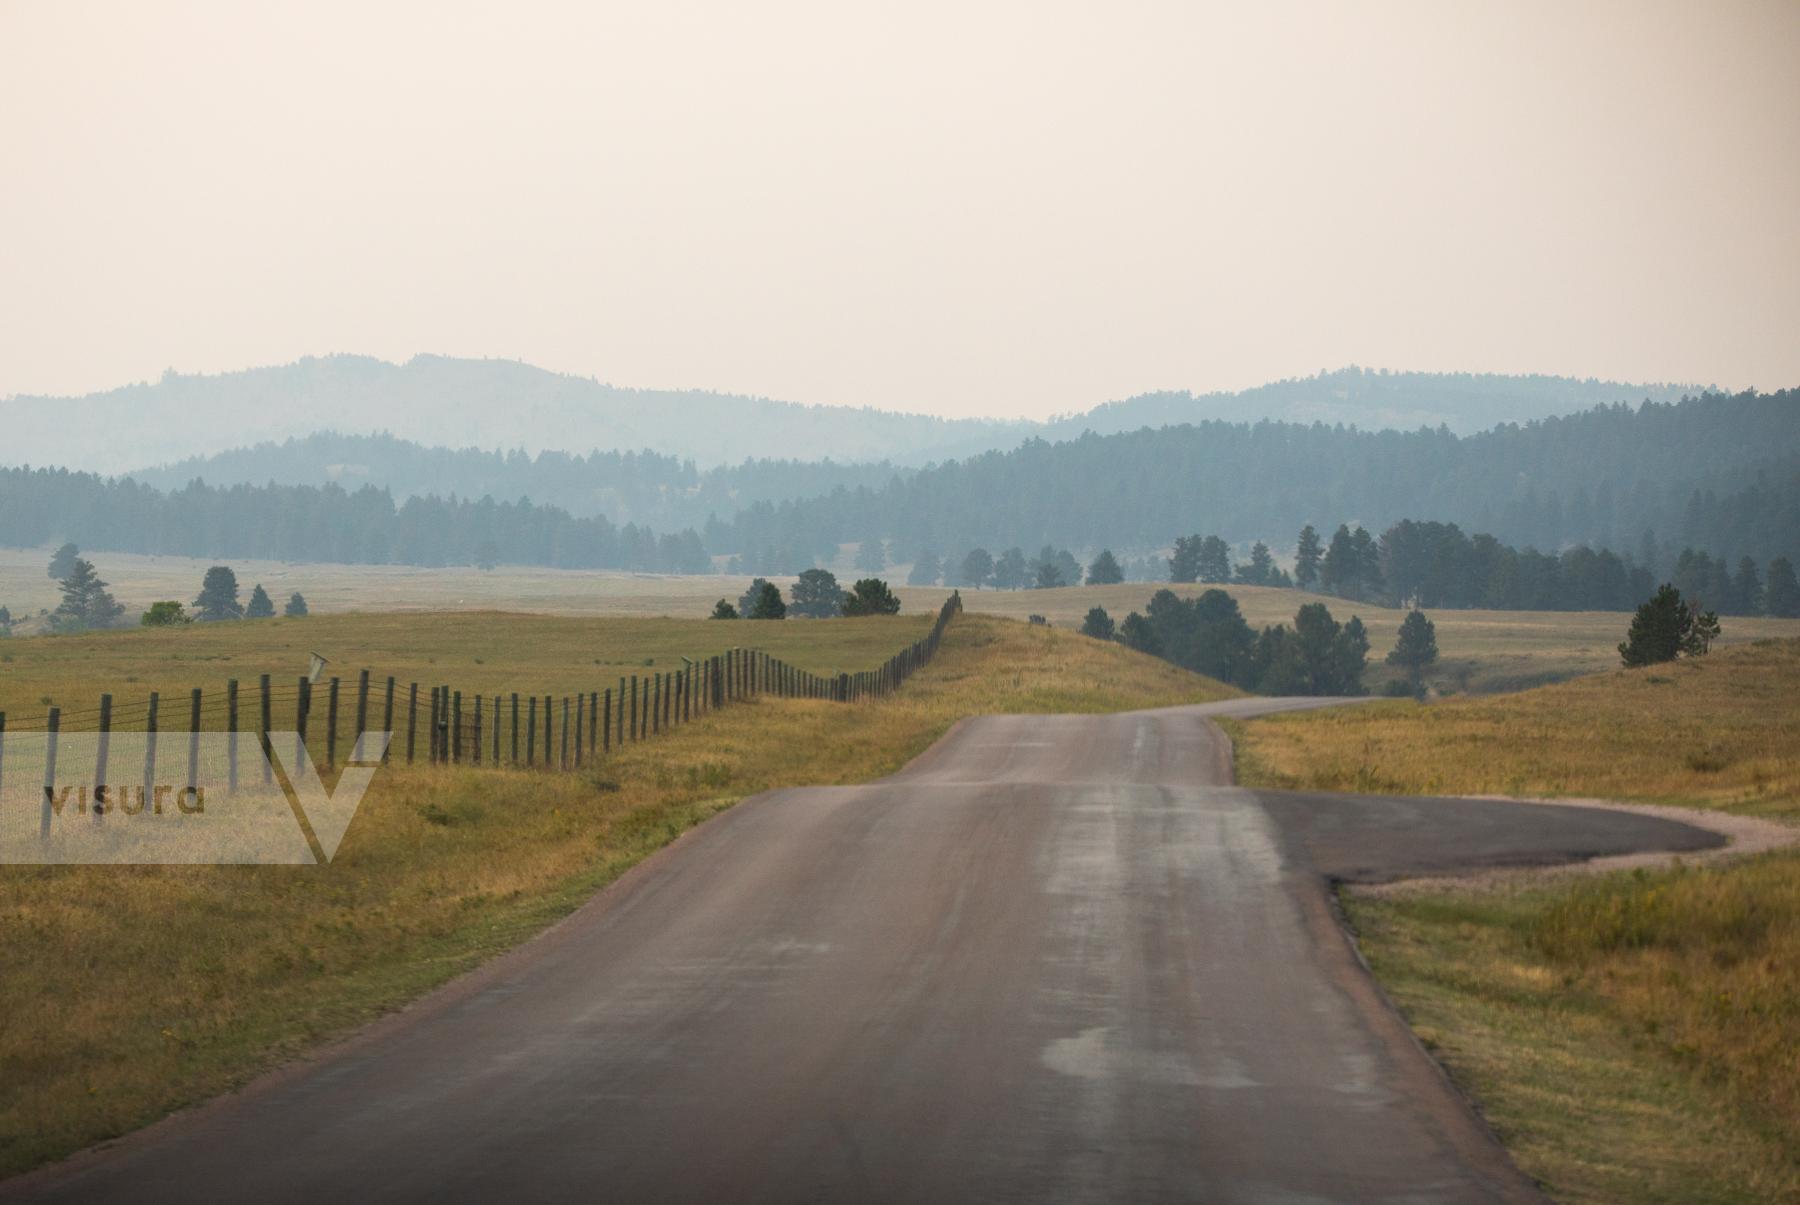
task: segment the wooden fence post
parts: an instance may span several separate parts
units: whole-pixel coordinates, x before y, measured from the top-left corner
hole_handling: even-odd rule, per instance
[[[337,744],[339,688],[340,679],[334,675],[329,681],[328,696],[327,771],[334,770],[336,765],[335,756]]]
[[[438,737],[439,732],[440,688],[436,686],[430,687],[428,726],[428,764],[436,765],[439,760]]]
[[[154,800],[156,756],[157,757],[159,706],[159,693],[153,691],[150,696],[146,722],[145,757],[143,775],[146,807]]]
[[[365,734],[367,730],[367,718],[370,677],[368,669],[365,668],[359,671],[356,719],[356,735],[351,758],[353,762],[361,762],[365,760]]]
[[[511,697],[511,762],[515,767],[520,764],[519,753],[519,722],[520,718],[519,697],[517,692],[512,692]]]
[[[527,742],[526,765],[530,766],[534,764],[537,732],[537,712],[538,700],[534,693],[529,699],[529,711],[527,731]]]
[[[588,746],[590,759],[598,754],[598,743],[601,727],[598,709],[600,698],[600,692],[592,689],[589,693],[588,702]]]
[[[492,746],[491,763],[495,768],[499,768],[502,762],[502,722],[503,700],[501,694],[496,694],[494,701],[492,713]]]
[[[239,776],[238,743],[239,721],[239,682],[234,678],[227,681],[227,724],[228,790],[233,793],[237,791]]]
[[[472,740],[472,763],[478,766],[482,764],[483,742],[483,695],[477,694],[474,698],[474,706]]]
[[[100,701],[100,714],[94,780],[94,814],[99,817],[105,810],[104,802],[108,772],[108,762],[111,726],[112,694],[102,693]]]
[[[187,779],[186,784],[188,796],[197,802],[201,721],[202,703],[202,689],[196,688],[191,691],[191,703]]]
[[[407,748],[407,761],[409,765],[413,764],[415,759],[418,683],[412,682],[409,688],[408,719]]]
[[[586,719],[585,705],[587,700],[584,692],[578,692],[575,697],[574,768],[580,768],[583,758],[583,744],[585,735]],[[567,726],[566,711],[567,701],[565,698],[565,729]],[[565,746],[567,743],[567,736],[565,731]]]
[[[54,792],[60,727],[60,708],[51,707],[47,719],[47,735],[44,774],[44,790],[40,814],[40,840],[48,840],[52,815],[52,801]]]
[[[450,742],[452,764],[460,764],[462,759],[462,698],[460,690],[454,692],[452,698]]]
[[[259,680],[259,749],[263,759],[262,778],[265,786],[273,782],[273,753],[270,732],[272,725],[272,680],[270,674],[261,674]]]
[[[559,756],[559,768],[565,772],[570,768],[569,759],[569,698],[565,695],[562,700],[561,721],[561,740]]]
[[[294,773],[299,773],[301,762],[305,755],[305,744],[307,725],[310,709],[311,681],[303,675],[299,680],[296,702],[296,728]],[[152,713],[155,708],[155,696],[152,695]]]
[[[544,698],[544,742],[543,746],[545,767],[549,769],[553,753],[552,738],[552,709],[553,703],[552,696],[547,694]]]
[[[393,741],[392,736],[393,732],[396,679],[392,674],[386,677],[383,727],[383,731],[388,734],[388,740],[383,749],[381,760],[384,765],[389,762]]]
[[[641,739],[639,729],[639,677],[634,674],[631,679],[630,722],[631,739],[634,743]]]
[[[600,729],[603,735],[602,752],[610,755],[612,741],[613,693],[611,688],[607,688],[603,696],[603,705],[604,714]]]

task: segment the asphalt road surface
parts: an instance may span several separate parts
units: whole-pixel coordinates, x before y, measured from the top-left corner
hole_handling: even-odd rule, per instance
[[[1252,700],[1106,717],[992,717],[963,723],[900,776],[868,786],[770,792],[721,815],[646,862],[547,935],[325,1053],[228,1098],[0,1188],[0,1197],[78,1201],[1157,1201],[1247,1202],[1535,1200],[1535,1193],[1379,996],[1334,918],[1327,882],[1718,844],[1718,837],[1671,821],[1608,811],[1487,802],[1264,793],[1230,787],[1228,743],[1203,716],[1306,703]]]

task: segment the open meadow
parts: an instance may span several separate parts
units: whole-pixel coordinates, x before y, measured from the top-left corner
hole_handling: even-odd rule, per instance
[[[303,593],[316,617],[346,612],[445,613],[495,611],[569,617],[703,618],[721,596],[735,602],[753,579],[746,576],[667,576],[504,566],[493,570],[230,560],[245,595],[260,582],[280,605],[295,589]],[[1433,610],[1440,655],[1430,679],[1442,691],[1482,693],[1518,689],[1613,668],[1630,616],[1612,612],[1513,612]],[[1077,628],[1090,608],[1101,605],[1118,622],[1164,587],[1190,597],[1206,586],[1141,582],[1027,591],[963,590],[968,611],[1020,619],[1039,613],[1056,627]],[[1340,620],[1354,614],[1363,618],[1372,642],[1369,684],[1377,688],[1390,674],[1382,659],[1393,645],[1404,611],[1291,590],[1235,585],[1226,587],[1253,628],[1290,621],[1306,602],[1324,602]],[[161,599],[193,600],[210,561],[96,552],[92,559],[131,617]],[[56,584],[44,573],[50,549],[0,549],[0,602],[23,621],[57,605]],[[1800,636],[1800,619],[1725,618],[1722,643]],[[903,587],[907,565],[885,570],[908,615],[933,612],[950,592],[946,587]],[[833,567],[845,584],[862,574],[839,564]],[[776,577],[785,591],[793,579]]]
[[[949,625],[939,656],[889,699],[855,704],[762,698],[706,715],[653,741],[625,746],[577,773],[395,765],[379,771],[335,858],[325,866],[64,867],[0,866],[0,924],[8,934],[7,973],[0,980],[0,1174],[17,1171],[128,1130],[241,1083],[253,1074],[398,1005],[542,929],[658,847],[745,796],[779,786],[860,782],[895,771],[963,716],[999,712],[1102,712],[1206,701],[1236,692],[1151,658],[1075,634],[967,615]],[[552,674],[559,653],[544,636],[559,624],[642,621],[472,620],[460,668],[502,681]],[[870,624],[857,620],[757,625],[783,631],[789,658],[879,660],[924,631],[924,619]],[[645,634],[635,651],[660,660],[674,649],[707,650],[727,623],[659,621],[615,629],[614,657],[628,658],[625,632]],[[253,623],[189,633],[244,672],[281,648]],[[331,630],[370,659],[400,638],[394,617],[335,616]],[[136,655],[140,633],[85,636],[97,665]],[[414,650],[432,670],[430,658],[456,647],[455,641]],[[468,617],[410,616],[422,630]],[[60,639],[17,642],[16,647],[73,645]]]
[[[1800,855],[1789,850],[1703,866],[1543,880],[1527,875],[1478,884],[1402,892],[1345,891],[1344,904],[1368,962],[1424,1041],[1475,1099],[1523,1168],[1566,1201],[1767,1201],[1800,1199]],[[1595,797],[1710,808],[1800,823],[1800,640],[1733,647],[1696,660],[1611,672],[1509,696],[1418,704],[1402,701],[1233,724],[1240,780],[1250,785],[1405,794],[1504,793],[1531,796]]]

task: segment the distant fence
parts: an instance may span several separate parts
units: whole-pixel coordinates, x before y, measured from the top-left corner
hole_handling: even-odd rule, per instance
[[[814,674],[759,649],[735,648],[670,671],[620,677],[616,685],[570,694],[464,692],[448,684],[399,683],[393,675],[379,681],[364,669],[349,686],[336,676],[316,685],[306,676],[281,686],[265,673],[248,693],[231,679],[222,694],[193,689],[186,698],[165,700],[153,691],[145,702],[117,707],[111,694],[102,694],[97,707],[76,712],[52,707],[47,714],[12,723],[0,711],[0,785],[6,776],[5,736],[12,734],[44,733],[51,766],[60,733],[99,732],[128,731],[146,733],[147,758],[156,758],[158,730],[194,734],[206,731],[230,734],[222,746],[225,765],[203,767],[235,790],[239,784],[239,737],[266,748],[272,731],[293,731],[301,743],[323,723],[325,770],[339,765],[340,735],[347,724],[348,761],[361,761],[363,733],[393,732],[380,761],[514,768],[577,769],[626,745],[648,740],[733,704],[760,697],[853,703],[887,697],[935,657],[948,622],[963,609],[960,595],[954,592],[941,608],[927,636],[900,650],[876,669],[835,674]],[[186,756],[189,783],[199,774],[200,742],[191,738],[186,747],[167,751],[174,758]],[[267,783],[272,773],[268,760],[253,756],[245,759]]]

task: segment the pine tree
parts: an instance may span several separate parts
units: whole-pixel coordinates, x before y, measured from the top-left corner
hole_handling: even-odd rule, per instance
[[[960,584],[978,589],[991,578],[994,570],[994,562],[992,556],[986,549],[980,547],[970,550],[961,563]]]
[[[1029,584],[1031,572],[1021,549],[1017,547],[1007,548],[994,562],[992,570],[992,581],[995,588],[1005,590],[1017,590]]]
[[[1791,562],[1786,557],[1778,557],[1770,562],[1768,568],[1768,578],[1764,591],[1764,612],[1771,617],[1790,618],[1800,617],[1800,585]]]
[[[301,618],[309,615],[309,609],[305,599],[300,592],[296,591],[291,594],[284,610],[284,615],[289,618]]]
[[[1619,647],[1622,663],[1629,668],[1666,662],[1697,648],[1694,633],[1694,616],[1678,589],[1673,584],[1663,584],[1653,597],[1638,607],[1628,631],[1627,638]]]
[[[212,566],[205,575],[200,595],[194,600],[195,618],[200,621],[236,620],[243,617],[243,608],[238,599],[239,589],[235,573],[227,566]]]
[[[1099,606],[1094,606],[1086,615],[1080,630],[1082,634],[1100,640],[1113,640],[1115,633],[1115,624],[1107,612]]]
[[[1123,571],[1110,549],[1103,549],[1087,569],[1086,579],[1087,585],[1104,585],[1121,583],[1124,579]],[[1110,632],[1110,618],[1108,622]]]
[[[917,586],[936,585],[941,578],[943,570],[936,553],[929,549],[924,549],[918,555],[908,575],[907,584]]]
[[[249,619],[257,619],[274,617],[275,612],[273,601],[259,582],[254,588],[249,602],[244,611],[245,617]]]
[[[68,577],[79,557],[79,549],[74,543],[66,543],[56,550],[48,564],[47,575],[52,580],[63,581]]]
[[[1302,590],[1311,590],[1319,578],[1323,553],[1318,533],[1309,523],[1301,531],[1298,538],[1295,568],[1293,576],[1295,584]]]
[[[91,563],[78,556],[61,583],[62,602],[52,617],[54,624],[61,629],[101,628],[113,625],[125,610],[107,590],[107,583],[100,579]]]
[[[1253,545],[1250,561],[1238,569],[1238,579],[1242,584],[1259,585],[1270,585],[1274,571],[1271,552],[1266,544],[1259,541]]]
[[[756,598],[748,613],[748,618],[752,620],[783,620],[786,616],[787,608],[778,588],[772,583],[763,581],[757,593]]]
[[[860,543],[854,564],[857,569],[872,573],[880,573],[888,564],[883,539],[868,536]]]
[[[1354,593],[1359,574],[1359,564],[1354,542],[1347,524],[1341,524],[1334,534],[1322,559],[1319,577],[1320,588],[1325,593],[1348,597]]]
[[[1424,698],[1423,672],[1438,659],[1438,650],[1435,638],[1435,626],[1421,610],[1410,610],[1401,626],[1395,647],[1386,658],[1388,664],[1401,668],[1406,674],[1414,696]]]
[[[1058,588],[1065,584],[1060,569],[1054,560],[1046,560],[1038,563],[1033,586],[1037,589],[1045,589]]]
[[[1197,581],[1208,583],[1226,583],[1231,580],[1232,570],[1229,545],[1220,537],[1211,534],[1202,541],[1197,558]]]
[[[738,610],[726,598],[719,598],[709,618],[717,620],[735,620],[740,618]]]
[[[1199,578],[1202,537],[1196,534],[1191,536],[1177,537],[1172,554],[1168,561],[1169,582],[1179,584],[1195,583]]]

